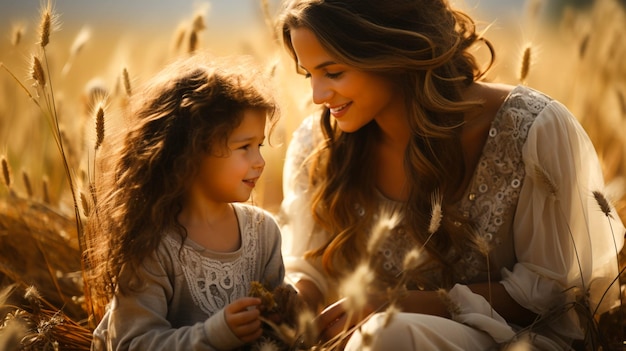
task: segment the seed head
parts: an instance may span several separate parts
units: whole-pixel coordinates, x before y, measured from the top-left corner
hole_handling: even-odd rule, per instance
[[[11,39],[11,44],[14,46],[18,46],[20,43],[24,33],[24,26],[22,25],[15,25],[13,29],[13,31]]]
[[[42,298],[39,292],[36,287],[32,286],[29,286],[25,291],[24,298],[29,302],[30,306],[33,310],[33,315],[38,315],[41,310],[42,306]]]
[[[129,97],[132,95],[132,91],[131,86],[129,74],[127,68],[124,68],[122,73],[123,75],[123,81],[125,90],[128,97]]]
[[[548,191],[552,196],[556,196],[558,193],[558,187],[552,178],[542,166],[536,165],[535,168],[535,172],[536,176],[546,187]]]
[[[199,14],[195,16],[195,17],[192,24],[192,32],[200,31],[205,29],[206,27],[204,19],[204,16],[201,14]]]
[[[346,297],[347,307],[346,307],[348,311],[361,311],[367,302],[367,295],[363,288],[369,286],[373,282],[374,274],[368,266],[367,264],[361,264],[348,276],[343,280],[341,286],[342,294]]]
[[[189,42],[188,52],[190,53],[194,53],[196,51],[198,44],[198,36],[196,31],[192,31],[190,35]]]
[[[27,172],[23,170],[22,172],[22,176],[24,184],[27,194],[28,197],[31,198],[33,197],[33,192],[31,183]]]
[[[104,139],[105,131],[104,114],[104,110],[102,106],[99,106],[97,110],[95,118],[96,132],[96,138],[95,149],[97,150],[101,145]]]
[[[531,46],[527,45],[523,52],[520,70],[520,74],[519,78],[520,82],[525,82],[529,72],[531,64]]]
[[[488,259],[489,255],[490,252],[492,248],[491,244],[488,239],[484,236],[479,234],[480,233],[474,233],[472,236],[472,240],[478,249],[478,251]]]
[[[384,328],[388,326],[391,322],[397,313],[401,312],[400,311],[395,305],[391,304],[387,309],[385,314],[385,318],[383,324]]]
[[[607,217],[611,217],[612,218],[611,212],[611,208],[610,204],[608,200],[604,195],[604,194],[599,191],[593,191],[593,195],[601,210]]]
[[[81,203],[83,210],[85,216],[88,217],[90,216],[91,212],[90,204],[87,197],[84,192],[80,192],[80,197]]]
[[[39,35],[40,39],[39,44],[44,49],[49,43],[49,39],[51,31],[52,23],[54,18],[54,14],[52,10],[52,6],[49,0],[46,5],[41,8],[40,13],[40,18]]]
[[[46,84],[46,80],[42,64],[38,57],[34,56],[33,57],[33,61],[31,75],[32,77],[39,86],[43,88]]]
[[[4,182],[8,189],[11,185],[11,173],[9,165],[5,157],[3,156],[1,160],[2,166],[2,170]]]
[[[394,230],[400,221],[400,216],[398,212],[385,207],[380,212],[377,219],[372,227],[371,234],[368,240],[367,249],[369,253],[375,253],[386,239]]]
[[[442,198],[437,191],[432,196],[431,204],[432,202],[431,218],[429,226],[428,231],[431,235],[436,232],[439,228],[441,224],[442,216]]]
[[[444,289],[437,289],[437,294],[440,299],[444,304],[451,315],[454,316],[459,315],[461,312],[459,305],[454,301],[452,299],[449,295],[447,291]]]
[[[74,40],[70,49],[70,56],[76,56],[83,48],[89,40],[91,37],[91,32],[89,28],[85,27],[80,30],[78,34]]]
[[[49,188],[49,182],[47,178],[47,177],[44,176],[42,183],[43,202],[47,204],[49,204],[51,203],[50,199]]]
[[[416,248],[414,248],[405,255],[403,262],[403,270],[406,271],[410,271],[416,268],[418,265],[420,261],[420,252],[421,251]]]

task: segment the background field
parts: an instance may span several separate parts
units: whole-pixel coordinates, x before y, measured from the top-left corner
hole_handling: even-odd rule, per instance
[[[168,8],[128,1],[135,6],[116,14],[113,1],[108,7],[88,7],[89,2],[58,1],[59,26],[54,28],[46,52],[61,133],[69,166],[75,179],[77,193],[85,191],[93,174],[95,127],[92,94],[95,90],[106,91],[108,98],[105,107],[105,130],[117,127],[129,98],[125,93],[123,70],[128,71],[130,86],[138,85],[174,58],[190,54],[190,33],[200,20],[204,28],[196,27],[197,49],[218,55],[248,54],[274,72],[282,113],[272,146],[265,149],[267,167],[253,199],[256,204],[276,213],[282,197],[282,161],[291,133],[301,120],[313,110],[306,80],[293,73],[293,65],[275,40],[267,24],[277,9],[278,1],[216,1],[212,3],[186,3]],[[0,289],[17,282],[23,286],[35,285],[44,299],[51,303],[50,311],[63,305],[78,329],[90,330],[90,322],[80,284],[80,249],[76,232],[75,210],[66,172],[49,121],[24,90],[29,90],[37,99],[31,75],[32,55],[40,55],[38,44],[39,0],[0,4],[0,80],[0,153],[9,169],[3,175],[4,185],[0,185]],[[626,18],[624,7],[614,0],[596,0],[587,6],[562,7],[563,1],[491,1],[473,2],[468,0],[461,5],[476,17],[497,50],[497,62],[487,79],[512,84],[526,84],[542,91],[563,102],[579,119],[591,137],[602,161],[608,186],[607,193],[625,220],[626,158]],[[528,51],[527,74],[521,79],[524,51]],[[477,56],[482,57],[485,48],[476,48]],[[2,345],[2,328],[6,326],[0,323],[0,350]]]

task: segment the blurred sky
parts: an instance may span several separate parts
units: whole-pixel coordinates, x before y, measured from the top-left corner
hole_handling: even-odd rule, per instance
[[[154,30],[160,28],[171,28],[179,23],[183,19],[190,17],[196,9],[209,3],[210,9],[207,20],[210,27],[237,30],[256,23],[260,23],[260,0],[216,0],[210,1],[182,0],[157,1],[153,0],[55,0],[53,4],[64,26],[72,27],[87,25],[94,27],[118,27],[131,25],[138,29]],[[0,0],[0,20],[3,27],[18,21],[29,25],[36,25],[39,9],[44,0]],[[496,17],[505,18],[520,13],[524,0],[461,0],[471,7],[476,7],[491,20]],[[277,8],[279,0],[269,0],[272,10]]]

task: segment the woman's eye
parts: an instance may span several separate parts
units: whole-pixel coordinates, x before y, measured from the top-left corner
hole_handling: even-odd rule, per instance
[[[343,73],[343,72],[332,73],[330,72],[326,72],[324,75],[326,78],[333,79],[339,78]],[[309,73],[304,73],[304,77],[308,79],[309,78],[311,78],[311,74]]]

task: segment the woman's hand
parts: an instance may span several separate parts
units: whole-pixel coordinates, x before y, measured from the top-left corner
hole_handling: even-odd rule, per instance
[[[260,315],[260,311],[257,307],[261,304],[261,299],[253,297],[246,297],[235,300],[224,308],[224,314],[227,325],[236,336],[241,340],[246,343],[252,342],[260,337],[262,333]]]
[[[320,332],[319,337],[320,341],[325,342],[330,340],[338,335],[349,331],[366,317],[379,310],[383,303],[378,300],[372,299],[359,310],[350,310],[350,302],[345,298],[343,298],[330,305],[321,312],[315,320],[315,325]]]

